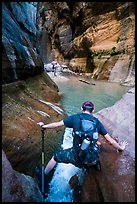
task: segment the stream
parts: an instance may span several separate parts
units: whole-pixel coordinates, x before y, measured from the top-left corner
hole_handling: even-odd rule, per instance
[[[102,109],[111,106],[122,97],[122,95],[128,91],[130,87],[121,86],[120,84],[116,83],[109,82],[103,81],[93,81],[91,82],[96,84],[94,85],[93,85],[81,82],[78,77],[66,77],[68,78],[62,77],[58,77],[53,79],[58,86],[59,88],[59,92],[61,96],[60,105],[64,108],[65,112],[69,115],[80,112],[80,108],[83,102],[89,100],[93,102],[95,106],[95,112],[97,112]],[[85,173],[85,172],[81,169],[71,164],[58,163],[56,167],[54,174],[51,181],[50,180],[49,188],[49,192],[48,196],[45,201],[46,202],[74,202],[73,197],[73,189],[71,189],[69,185],[69,181],[73,175],[77,174],[80,183],[81,185],[84,179]],[[66,127],[65,132],[63,137],[63,141],[62,148],[64,149],[68,148],[72,146],[72,129]],[[88,80],[85,77],[84,80]]]

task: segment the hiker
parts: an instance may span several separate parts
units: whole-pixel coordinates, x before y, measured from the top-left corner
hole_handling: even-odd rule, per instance
[[[76,166],[80,168],[84,168],[88,170],[89,167],[94,166],[94,167],[97,171],[101,171],[101,164],[99,158],[100,148],[100,144],[98,140],[98,135],[100,134],[118,150],[123,151],[128,143],[125,141],[121,142],[120,144],[113,139],[108,133],[102,123],[97,118],[93,116],[94,109],[94,105],[91,101],[87,101],[82,104],[82,105],[81,109],[82,113],[76,114],[69,116],[62,120],[58,122],[51,123],[46,125],[42,122],[36,123],[39,125],[43,128],[54,128],[58,127],[63,126],[70,128],[73,128],[73,147],[67,149],[63,149],[59,151],[58,150],[55,154],[47,164],[45,168],[44,173],[47,174],[55,167],[56,163],[71,163]],[[86,149],[82,151],[82,145],[83,147],[86,145],[90,146]],[[86,141],[86,143],[83,142]]]
[[[58,62],[54,61],[52,63],[52,72],[54,72],[54,76],[57,76],[56,71],[56,67],[57,63]]]

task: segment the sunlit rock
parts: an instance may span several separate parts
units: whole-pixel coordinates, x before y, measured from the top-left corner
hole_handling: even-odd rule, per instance
[[[40,41],[40,44],[45,47],[45,51],[49,46],[52,54],[44,55],[47,60],[57,59],[59,63],[65,63],[73,71],[80,73],[90,73],[90,77],[94,79],[108,80],[122,83],[131,86],[135,84],[135,65],[134,67],[135,59],[135,6],[134,2],[114,2],[113,4],[110,2],[43,2],[38,2],[37,25],[39,32],[45,30],[48,32],[51,42],[47,45]]]

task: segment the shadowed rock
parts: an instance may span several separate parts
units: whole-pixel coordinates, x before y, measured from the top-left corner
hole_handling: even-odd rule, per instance
[[[15,81],[19,79],[25,79],[31,76],[34,76],[41,73],[43,70],[43,64],[41,58],[38,53],[35,46],[36,40],[36,27],[35,23],[36,19],[35,16],[36,12],[36,8],[31,4],[27,2],[22,3],[18,2],[11,2],[7,3],[3,2],[2,5],[2,44],[3,48],[2,57],[3,64],[2,65],[2,83],[4,84],[9,83]],[[29,10],[29,12],[26,11]]]
[[[2,151],[2,202],[41,202],[42,200],[42,196],[37,184],[34,178],[31,177],[20,173],[14,170],[13,169],[5,154],[3,150]]]

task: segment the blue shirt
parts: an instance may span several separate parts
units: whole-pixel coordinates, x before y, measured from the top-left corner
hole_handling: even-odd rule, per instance
[[[96,118],[97,122],[98,133],[102,135],[103,136],[107,134],[107,132],[105,128],[101,122],[95,117],[92,115],[85,113],[81,113],[79,114],[75,114],[67,117],[63,120],[65,127],[73,128],[73,130],[74,132],[79,131],[80,131],[80,119],[79,115],[83,116],[81,117],[87,120],[95,120]]]

